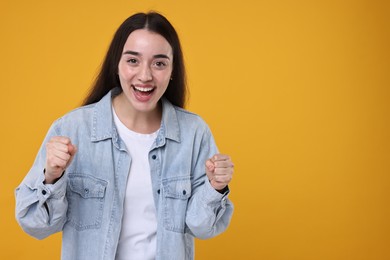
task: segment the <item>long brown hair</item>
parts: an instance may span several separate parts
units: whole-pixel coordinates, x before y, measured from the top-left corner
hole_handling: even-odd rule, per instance
[[[154,12],[147,13],[138,13],[131,16],[122,23],[115,34],[107,52],[100,71],[82,105],[92,104],[98,101],[112,89],[121,86],[119,81],[118,72],[118,66],[122,53],[125,44],[129,35],[134,31],[140,29],[145,29],[159,34],[167,40],[173,51],[173,63],[172,78],[163,96],[169,100],[173,104],[182,108],[185,107],[187,92],[186,76],[183,56],[180,42],[176,31],[169,21],[161,14]]]

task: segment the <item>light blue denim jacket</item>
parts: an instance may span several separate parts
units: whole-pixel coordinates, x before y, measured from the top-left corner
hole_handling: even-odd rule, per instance
[[[41,147],[33,166],[16,191],[16,218],[24,231],[40,240],[62,230],[62,260],[114,260],[120,234],[127,178],[132,160],[126,150],[125,145],[118,135],[112,116],[112,97],[121,91],[114,89],[97,103],[76,109],[56,121],[51,127]],[[218,235],[228,227],[233,211],[233,206],[227,197],[228,191],[224,194],[214,191],[205,174],[205,161],[218,151],[209,128],[200,117],[176,107],[163,98],[163,114],[161,128],[149,154],[153,193],[157,215],[157,244],[156,259],[175,260],[194,259],[194,237],[205,239]],[[76,155],[62,178],[52,185],[43,185],[46,153],[45,143],[53,136],[67,136],[78,148]]]

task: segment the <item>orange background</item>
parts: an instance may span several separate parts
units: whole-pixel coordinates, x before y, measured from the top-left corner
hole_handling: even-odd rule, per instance
[[[189,77],[191,98],[188,109],[199,114],[209,123],[221,151],[231,155],[236,165],[231,197],[235,205],[235,213],[229,229],[217,238],[197,242],[196,259],[337,260],[381,260],[390,259],[390,42],[390,1],[369,0],[269,1],[261,0],[245,1],[167,1],[163,0],[125,1],[116,0],[54,1],[1,0],[0,5],[0,76],[1,135],[0,228],[1,232],[0,259],[60,259],[60,233],[40,242],[24,233],[14,219],[14,190],[29,169],[46,132],[52,121],[81,103],[98,69],[113,34],[122,21],[134,12],[156,10],[166,15],[177,29],[182,40]]]

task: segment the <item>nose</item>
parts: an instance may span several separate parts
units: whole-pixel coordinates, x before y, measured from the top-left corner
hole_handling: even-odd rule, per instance
[[[146,64],[142,66],[141,65],[138,75],[138,79],[143,82],[147,82],[152,80],[152,73],[150,67]]]

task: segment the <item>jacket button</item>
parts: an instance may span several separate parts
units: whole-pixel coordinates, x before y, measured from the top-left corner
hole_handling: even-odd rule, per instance
[[[160,194],[160,189],[159,190],[158,188],[157,193]]]
[[[46,190],[42,190],[42,194],[45,195],[46,195],[47,191],[46,193]]]
[[[183,190],[183,195],[186,195],[186,190]]]
[[[154,160],[158,157],[156,155],[152,155],[152,159]]]

